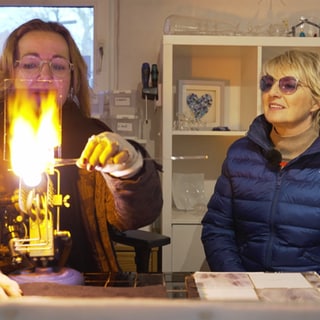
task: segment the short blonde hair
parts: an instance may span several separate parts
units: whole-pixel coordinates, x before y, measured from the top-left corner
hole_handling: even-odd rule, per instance
[[[273,75],[280,72],[289,76],[294,76],[303,83],[309,87],[315,100],[318,102],[320,101],[320,57],[317,52],[300,50],[289,50],[269,60],[263,65],[262,72],[263,75],[268,74]]]

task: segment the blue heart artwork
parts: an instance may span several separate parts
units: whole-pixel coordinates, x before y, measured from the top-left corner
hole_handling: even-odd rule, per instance
[[[199,98],[197,94],[193,93],[192,93],[187,96],[186,101],[188,106],[193,113],[196,120],[197,119],[198,120],[208,113],[209,110],[212,105],[213,100],[210,94],[204,94],[200,97]]]

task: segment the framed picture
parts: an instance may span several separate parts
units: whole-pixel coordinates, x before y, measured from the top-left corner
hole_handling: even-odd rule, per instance
[[[222,126],[223,112],[225,96],[225,87],[228,81],[224,80],[220,80],[179,80],[178,85],[178,90],[179,98],[178,96],[179,114],[183,114],[186,118],[194,120],[197,123],[201,123],[203,127],[212,129],[213,127]]]

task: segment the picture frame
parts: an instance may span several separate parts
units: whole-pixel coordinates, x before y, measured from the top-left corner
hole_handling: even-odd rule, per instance
[[[223,125],[223,114],[225,99],[225,89],[228,82],[227,80],[218,79],[208,80],[178,80],[178,113],[183,115],[188,119],[194,120],[199,130],[199,122],[204,129],[210,129]]]

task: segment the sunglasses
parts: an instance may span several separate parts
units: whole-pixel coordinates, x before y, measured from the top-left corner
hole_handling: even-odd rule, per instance
[[[265,75],[261,77],[260,82],[260,90],[264,93],[270,91],[275,82],[279,81],[279,88],[282,93],[285,94],[289,95],[295,93],[299,85],[299,80],[291,76],[287,76],[279,79],[279,80],[274,79],[271,75]]]

